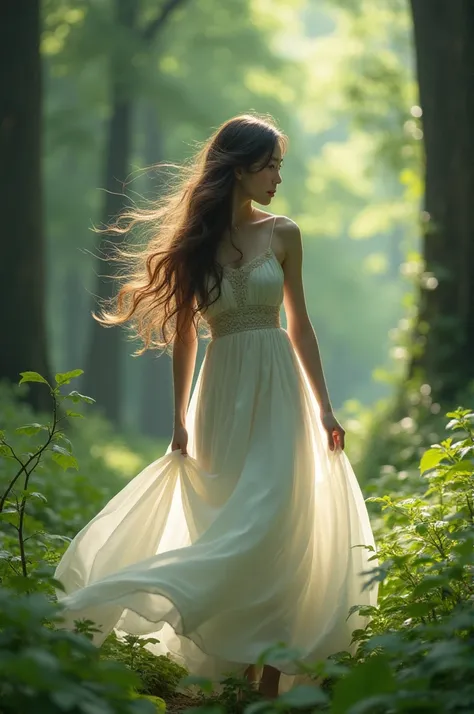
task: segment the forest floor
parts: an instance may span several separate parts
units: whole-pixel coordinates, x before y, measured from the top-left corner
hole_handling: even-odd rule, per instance
[[[198,697],[193,697],[188,695],[182,694],[177,694],[166,701],[166,712],[173,714],[178,714],[183,711],[192,707],[195,707],[202,703]]]

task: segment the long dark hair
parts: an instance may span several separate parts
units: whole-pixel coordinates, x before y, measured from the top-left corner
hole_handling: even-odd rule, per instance
[[[120,275],[123,282],[116,296],[104,306],[100,313],[93,316],[104,326],[127,324],[133,335],[141,340],[143,346],[134,353],[138,355],[151,348],[165,349],[172,345],[176,336],[181,337],[186,325],[177,315],[186,313],[198,329],[200,313],[220,296],[223,269],[216,260],[218,246],[226,230],[231,228],[233,192],[236,168],[259,171],[269,163],[277,144],[285,151],[287,140],[270,117],[253,114],[247,114],[232,118],[219,127],[188,164],[179,167],[177,183],[166,191],[151,208],[129,210],[123,213],[116,224],[107,230],[118,233],[127,233],[139,225],[145,230],[146,240],[140,247],[132,249],[117,248],[114,258],[123,265]]]

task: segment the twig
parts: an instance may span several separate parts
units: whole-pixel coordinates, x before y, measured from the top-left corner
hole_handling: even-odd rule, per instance
[[[27,494],[24,493],[21,502],[19,510],[20,515],[19,519],[18,536],[20,548],[20,552],[23,575],[27,577],[26,557],[25,553],[23,535],[25,511],[27,499]],[[38,456],[35,464],[30,471],[25,471],[26,473],[24,488],[25,493],[27,491],[29,479],[31,474],[38,464],[42,454],[51,441],[56,429],[57,423],[57,400],[53,395],[53,418],[52,427],[50,431],[48,440],[41,450],[38,452]]]

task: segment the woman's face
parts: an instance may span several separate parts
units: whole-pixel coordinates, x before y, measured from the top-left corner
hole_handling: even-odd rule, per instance
[[[276,192],[278,186],[282,181],[280,173],[282,162],[282,156],[281,149],[277,144],[274,149],[270,160],[265,167],[257,171],[253,170],[258,167],[258,165],[248,170],[242,170],[237,176],[241,189],[246,197],[262,205],[269,205]]]

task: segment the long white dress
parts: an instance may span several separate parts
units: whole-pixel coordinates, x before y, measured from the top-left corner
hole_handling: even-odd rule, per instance
[[[205,312],[212,333],[187,412],[188,458],[171,451],[145,468],[72,540],[54,575],[65,587],[67,595],[57,592],[64,609],[64,626],[71,628],[75,619],[89,618],[101,628],[94,641],[99,645],[112,630],[158,638],[161,644],[154,651],[167,652],[194,673],[215,678],[229,671],[240,673],[266,650],[280,643],[298,652],[301,661],[313,662],[341,650],[351,650],[351,632],[367,623],[367,618],[347,614],[352,605],[376,605],[377,589],[362,590],[372,553],[362,546],[375,546],[364,499],[345,452],[329,450],[316,399],[286,331],[280,327],[279,314],[283,296],[283,270],[269,243],[266,250],[239,268],[225,267],[221,298]],[[297,670],[290,657],[276,661],[283,674],[281,688],[287,688]]]

